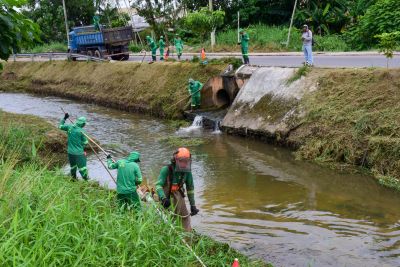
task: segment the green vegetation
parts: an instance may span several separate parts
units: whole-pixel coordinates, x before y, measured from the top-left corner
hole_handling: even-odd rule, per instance
[[[182,117],[182,112],[186,104],[185,100],[175,105],[172,105],[178,101],[188,95],[187,86],[188,76],[205,83],[211,77],[217,75],[225,68],[227,64],[213,64],[203,65],[186,62],[169,62],[154,64],[131,62],[127,64],[123,62],[104,63],[68,62],[58,61],[54,62],[25,62],[7,63],[0,87],[3,91],[17,88],[21,88],[25,91],[48,94],[84,100],[131,111],[139,111],[162,117],[172,118]],[[118,92],[118,94],[110,94],[110,92]],[[8,80],[8,73],[12,74]]]
[[[397,32],[388,33],[384,33],[376,36],[379,40],[379,44],[378,46],[380,50],[380,52],[384,54],[386,56],[387,60],[387,66],[388,68],[389,59],[393,58],[393,53],[395,49],[399,46],[400,40],[400,31],[395,31]]]
[[[58,52],[63,52],[63,53],[67,52],[68,48],[66,43],[58,42],[54,42],[46,44],[38,45],[30,49],[26,49],[21,52],[26,53],[39,53]]]
[[[0,60],[2,59],[7,60],[9,56],[12,52],[17,52],[23,47],[30,47],[35,41],[39,41],[39,37],[38,35],[40,31],[38,25],[34,23],[19,12],[18,9],[20,9],[25,2],[22,0],[2,0],[0,4]],[[0,72],[2,68],[2,64],[0,62]]]
[[[400,178],[400,136],[399,132],[400,96],[398,89],[400,85],[400,73],[396,70],[369,69],[357,70],[321,70],[313,69],[309,75],[318,76],[319,89],[304,98],[300,103],[306,115],[299,123],[298,127],[289,134],[288,141],[299,144],[299,148],[296,153],[299,158],[314,160],[325,163],[336,163],[360,166],[369,170],[386,185],[396,185],[395,180]]]
[[[345,34],[348,43],[352,45],[352,48],[359,49],[364,49],[376,46],[378,42],[377,35],[384,33],[389,33],[398,31],[398,26],[400,23],[400,1],[396,0],[377,0],[375,4],[370,6],[366,11],[365,15],[361,17],[357,23],[351,26],[349,30]]]
[[[251,52],[270,52],[293,51],[300,51],[302,47],[301,36],[300,30],[293,28],[290,43],[288,49],[286,46],[288,27],[282,26],[271,26],[258,24],[245,28],[250,37],[249,48]],[[332,35],[315,36],[316,45],[314,47],[314,51],[348,51],[350,48],[341,36],[336,34],[330,34]],[[217,32],[216,39],[216,45],[213,50],[216,52],[240,51],[240,46],[237,45],[237,29],[227,29],[229,30]],[[194,44],[195,49],[199,50],[202,45],[196,44],[197,40],[191,40]],[[208,42],[204,45],[207,51],[210,51],[210,43]]]
[[[172,147],[192,147],[202,145],[206,143],[207,141],[203,138],[189,137],[169,136],[161,139],[160,141],[169,145]]]
[[[287,83],[288,85],[292,83],[297,80],[298,80],[302,77],[307,75],[308,72],[310,72],[311,68],[307,66],[303,66],[299,68],[292,77],[287,80]]]
[[[188,14],[184,21],[185,27],[192,30],[193,33],[197,35],[202,41],[209,36],[207,36],[218,27],[222,26],[224,21],[225,12],[220,10],[211,11],[207,8],[203,7],[199,11],[195,11]]]
[[[161,220],[154,208],[147,208],[140,217],[129,212],[123,213],[118,211],[114,202],[115,193],[99,187],[95,183],[73,182],[58,170],[49,168],[45,162],[48,158],[45,154],[52,149],[46,146],[36,147],[43,161],[37,159],[32,153],[32,140],[40,141],[46,139],[45,131],[51,128],[49,124],[31,116],[17,115],[1,112],[0,150],[0,262],[5,266],[21,265],[34,266],[126,266],[199,266],[195,258],[179,238],[187,238],[177,225],[177,232]],[[230,264],[235,257],[240,259],[242,266],[268,266],[263,263],[250,260],[225,244],[219,243],[207,237],[195,235],[191,242],[192,247],[208,266],[225,266]],[[169,224],[174,222],[169,218]]]

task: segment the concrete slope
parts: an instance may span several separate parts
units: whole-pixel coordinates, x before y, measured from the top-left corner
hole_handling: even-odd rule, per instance
[[[294,118],[299,116],[301,112],[298,107],[300,99],[307,93],[316,89],[316,81],[312,77],[308,78],[302,78],[292,81],[299,69],[293,68],[261,67],[254,70],[252,75],[241,89],[223,121],[221,126],[229,131],[233,131],[247,135],[258,133],[267,137],[275,137],[278,135],[286,135],[291,128],[295,126]],[[248,72],[245,67],[239,72]]]

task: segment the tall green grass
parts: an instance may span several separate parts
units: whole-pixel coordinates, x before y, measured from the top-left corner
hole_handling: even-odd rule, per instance
[[[119,212],[115,202],[115,192],[98,187],[95,183],[73,182],[58,170],[52,170],[42,163],[31,159],[25,160],[21,166],[21,156],[30,146],[29,141],[35,131],[29,131],[37,126],[27,121],[22,126],[17,123],[4,124],[1,120],[0,143],[0,266],[199,266],[193,254],[179,239],[184,238],[190,241],[194,250],[208,266],[228,266],[235,257],[239,258],[243,266],[266,266],[261,262],[253,262],[228,246],[216,242],[209,238],[199,236],[189,237],[176,225],[177,231],[174,230],[162,220],[154,208],[146,208],[140,216],[132,212]],[[176,223],[172,219],[168,218],[170,224]],[[1,116],[9,116],[6,112]]]
[[[302,50],[301,32],[300,30],[293,28],[292,29],[289,47],[286,47],[288,32],[288,27],[280,26],[270,26],[259,24],[257,25],[252,25],[245,29],[250,38],[249,45],[250,51],[259,52],[268,52],[291,51],[298,51]],[[316,44],[314,48],[315,51],[348,51],[349,47],[342,38],[340,35],[328,35],[322,36],[314,35],[315,37]],[[240,46],[237,45],[237,29],[229,29],[225,31],[217,32],[216,39],[216,44],[215,51],[240,51]]]
[[[67,52],[68,48],[66,43],[56,42],[51,42],[53,43],[44,44],[36,46],[30,49],[23,50],[22,52],[25,53],[39,53],[58,52]]]

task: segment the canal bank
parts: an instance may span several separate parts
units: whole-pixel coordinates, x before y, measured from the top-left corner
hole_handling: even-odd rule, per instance
[[[188,142],[193,156],[192,168],[194,177],[196,204],[201,213],[191,218],[196,231],[225,243],[247,255],[272,263],[276,266],[307,266],[311,264],[318,266],[397,266],[397,258],[400,253],[399,211],[400,195],[379,185],[368,176],[333,170],[303,161],[295,160],[291,151],[251,139],[219,134],[197,126],[180,128],[161,119],[142,114],[135,114],[55,97],[10,93],[1,93],[0,98],[0,108],[4,111],[38,116],[56,125],[62,116],[61,106],[75,118],[82,115],[88,118],[86,130],[100,142],[117,159],[125,156],[132,150],[139,150],[142,154],[141,167],[146,183],[154,185],[161,167],[168,162],[177,144],[164,139],[198,140],[203,142]],[[89,155],[88,164],[90,178],[111,189],[114,184],[94,155]]]
[[[230,106],[225,117],[221,118],[221,126],[226,132],[245,136],[252,136],[272,143],[290,147],[295,150],[296,156],[300,159],[310,160],[340,169],[358,167],[374,175],[381,184],[400,190],[400,152],[400,137],[397,127],[400,118],[399,101],[400,75],[398,70],[374,69],[334,69],[256,68],[241,75],[237,72],[232,85],[232,79],[219,78],[226,65],[215,65],[203,66],[191,63],[159,63],[155,64],[125,63],[48,62],[38,63],[28,63],[18,62],[7,64],[2,76],[0,90],[21,90],[40,94],[62,96],[126,110],[166,117],[180,117],[187,106],[187,101],[176,103],[187,96],[187,78],[192,77],[201,81],[207,85],[203,93],[202,104],[208,108]]]
[[[209,237],[196,234],[192,239],[188,238],[180,229],[174,231],[166,224],[174,222],[169,218],[167,223],[163,223],[155,210],[150,207],[138,218],[135,214],[118,212],[114,200],[116,196],[114,192],[98,186],[97,182],[73,182],[56,167],[65,162],[66,138],[55,126],[43,119],[30,115],[21,115],[0,111],[0,226],[0,261],[2,265],[22,265],[28,262],[33,266],[58,264],[65,266],[75,265],[86,266],[90,265],[103,266],[201,266],[194,256],[193,251],[202,258],[207,266],[230,265],[234,258],[238,258],[243,266],[270,266],[260,261],[252,260],[225,244],[217,242]],[[189,250],[181,241],[182,238],[190,239],[193,250]]]

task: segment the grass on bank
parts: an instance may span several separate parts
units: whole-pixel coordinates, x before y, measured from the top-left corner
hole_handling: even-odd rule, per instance
[[[320,74],[318,81],[319,89],[307,96],[300,102],[306,114],[302,120],[300,126],[291,132],[288,139],[300,145],[296,153],[299,158],[314,160],[325,163],[337,163],[360,166],[370,171],[379,179],[382,184],[399,189],[400,169],[400,104],[400,74],[399,70],[371,69],[345,70],[319,70],[313,69],[311,75]]]
[[[107,63],[59,61],[55,62],[23,62],[7,63],[5,67],[0,85],[0,90],[11,90],[18,87],[26,91],[44,94],[48,94],[94,102],[103,105],[131,111],[138,111],[162,117],[173,118],[182,117],[182,111],[185,107],[185,101],[175,104],[180,100],[188,96],[188,79],[191,77],[204,83],[211,77],[218,75],[226,68],[226,64],[222,63],[203,65],[186,62],[168,62],[151,64],[135,62],[111,62]],[[13,73],[13,77],[6,78],[9,73]]]
[[[31,139],[40,140],[46,137],[41,131],[37,131],[39,119],[35,120],[31,116],[17,115],[2,112],[0,134],[0,260],[1,266],[169,266],[199,266],[194,256],[180,241],[186,235],[181,231],[175,232],[163,222],[153,209],[146,209],[140,217],[129,212],[125,213],[119,212],[116,207],[114,192],[100,188],[96,184],[83,182],[72,182],[59,171],[50,168],[42,162],[26,155],[31,153]],[[267,266],[260,262],[253,262],[225,244],[218,243],[207,237],[195,236],[191,246],[208,266],[227,266],[238,256],[243,266]],[[44,146],[38,150],[47,150]]]

